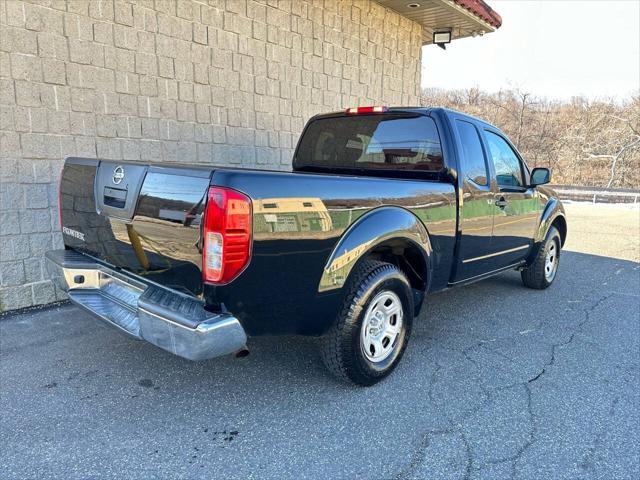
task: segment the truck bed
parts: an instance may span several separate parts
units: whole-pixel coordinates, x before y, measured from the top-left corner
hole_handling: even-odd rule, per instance
[[[130,272],[148,281],[204,300],[208,308],[233,311],[250,334],[319,333],[330,320],[317,313],[338,300],[336,293],[326,282],[325,267],[339,239],[358,218],[378,208],[392,206],[410,211],[428,228],[435,260],[440,262],[429,287],[435,289],[446,286],[453,256],[456,223],[455,192],[453,185],[433,181],[303,173],[278,172],[208,167],[180,167],[157,164],[127,163],[73,158],[66,161],[61,183],[63,237],[66,247],[88,254],[118,269]],[[211,184],[241,191],[251,198],[253,211],[253,239],[251,260],[245,271],[229,285],[205,285],[202,280],[202,217],[207,191]],[[342,267],[347,267],[357,252],[340,252]],[[124,179],[118,184],[113,184],[117,167],[124,169]],[[331,278],[340,278],[337,270]]]

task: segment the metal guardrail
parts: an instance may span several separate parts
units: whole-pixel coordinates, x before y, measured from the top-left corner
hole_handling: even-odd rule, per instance
[[[596,203],[628,203],[635,204],[640,203],[640,190],[628,189],[616,189],[600,187],[577,186],[561,185],[549,185],[559,196],[563,200],[569,200]]]

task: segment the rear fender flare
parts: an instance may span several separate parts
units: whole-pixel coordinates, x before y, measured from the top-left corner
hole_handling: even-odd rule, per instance
[[[365,214],[347,229],[334,248],[325,265],[318,288],[318,293],[334,291],[343,287],[355,265],[371,251],[380,245],[391,240],[401,239],[416,245],[423,254],[427,268],[427,277],[431,271],[432,248],[427,229],[419,219],[409,211],[399,207],[379,207]],[[429,285],[429,278],[425,278],[425,283]]]

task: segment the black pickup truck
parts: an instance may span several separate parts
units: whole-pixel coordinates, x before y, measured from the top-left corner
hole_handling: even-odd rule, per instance
[[[125,162],[68,157],[62,173],[60,189],[60,221],[66,249],[47,252],[47,270],[71,300],[123,332],[193,361],[229,354],[247,355],[247,337],[262,335],[303,335],[320,337],[322,357],[329,369],[341,378],[362,385],[372,385],[393,371],[407,345],[413,323],[427,294],[485,278],[508,269],[519,269],[525,286],[543,290],[553,282],[568,229],[563,208],[555,193],[541,186],[551,180],[548,168],[529,169],[517,150],[500,130],[478,119],[445,109],[362,107],[313,117],[302,132],[293,161],[293,172],[264,171],[223,167]]]

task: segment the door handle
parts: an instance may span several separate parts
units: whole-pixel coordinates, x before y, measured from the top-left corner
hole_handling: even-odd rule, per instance
[[[495,205],[502,209],[503,209],[507,206],[508,202],[505,199],[505,197],[500,197],[499,199],[495,201]]]

